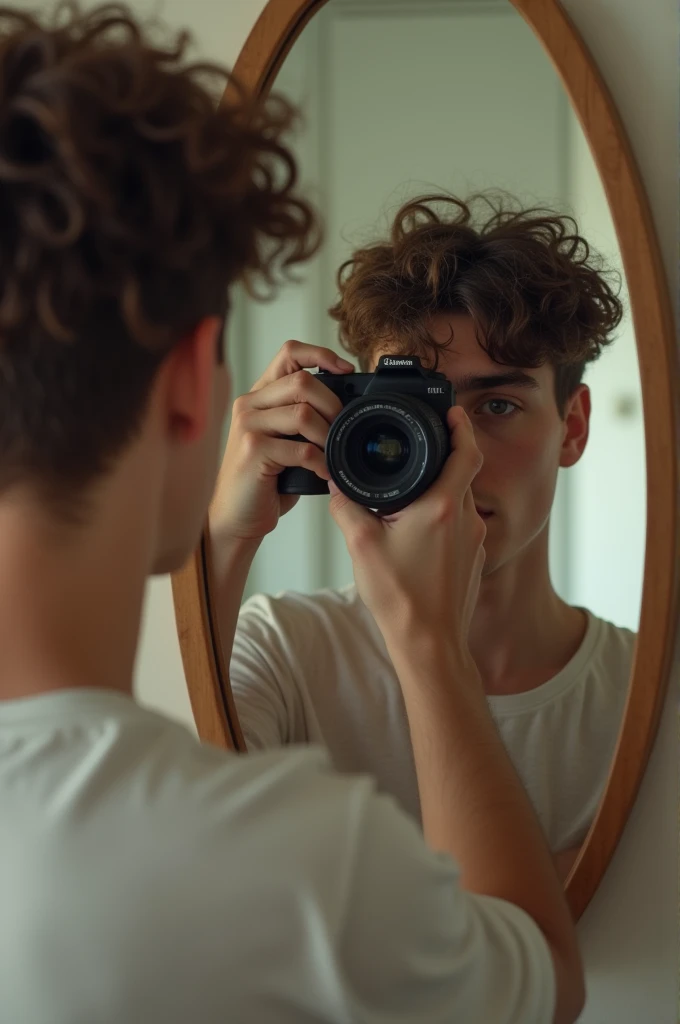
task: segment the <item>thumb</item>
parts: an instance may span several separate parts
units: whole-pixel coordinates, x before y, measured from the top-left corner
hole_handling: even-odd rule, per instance
[[[329,509],[334,520],[343,533],[350,548],[354,539],[359,532],[364,537],[380,530],[380,524],[376,516],[367,509],[359,505],[340,491],[335,482],[331,480],[328,484],[331,495]]]

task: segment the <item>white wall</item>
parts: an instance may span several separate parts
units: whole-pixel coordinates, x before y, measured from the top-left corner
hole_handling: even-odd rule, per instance
[[[581,1024],[674,1024],[677,1020],[678,871],[677,862],[678,799],[677,786],[677,691],[675,681],[670,691],[659,735],[634,811],[608,873],[578,927],[587,969],[589,999]],[[678,15],[675,0],[562,0],[596,58],[625,123],[647,187],[672,289],[676,294],[677,211]],[[185,721],[191,720],[182,671],[168,580],[159,580],[150,586],[137,673],[137,691],[139,699]],[[179,26],[189,21],[207,56],[231,64],[263,6],[262,0],[218,0],[167,0],[160,8],[166,18]],[[680,672],[680,657],[676,659],[676,681]]]
[[[569,560],[566,592],[569,602],[586,607],[604,618],[634,630],[638,628],[644,566],[646,523],[646,465],[641,383],[626,280],[623,274],[621,295],[625,317],[616,332],[616,340],[595,363],[588,365],[584,379],[591,389],[592,407],[589,442],[579,463],[566,472],[568,480]],[[620,273],[623,263],[602,182],[575,116],[571,118],[569,196],[588,240]]]

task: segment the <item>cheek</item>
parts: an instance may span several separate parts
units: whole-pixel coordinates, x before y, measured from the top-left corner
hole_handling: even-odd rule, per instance
[[[521,503],[524,495],[528,502],[535,503],[544,493],[551,500],[555,484],[559,453],[554,451],[552,444],[546,444],[545,438],[535,435],[511,439],[495,438],[478,432],[477,442],[484,458],[483,466],[477,478],[479,492],[491,497],[515,497]]]

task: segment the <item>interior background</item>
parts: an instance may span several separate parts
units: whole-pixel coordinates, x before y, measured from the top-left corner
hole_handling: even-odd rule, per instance
[[[385,234],[400,202],[419,193],[447,191],[463,198],[479,190],[502,189],[529,205],[544,205],[575,216],[580,232],[621,276],[625,318],[612,345],[586,370],[593,401],[589,443],[578,465],[560,473],[550,532],[552,578],[561,597],[620,625],[638,629],[646,528],[646,492],[642,403],[636,348],[618,244],[602,184],[584,135],[560,81],[538,39],[507,0],[332,0],[309,22],[284,63],[274,86],[297,103],[305,116],[295,144],[303,182],[322,213],[327,235],[323,249],[271,303],[255,303],[236,290],[230,333],[235,395],[248,391],[288,337],[341,349],[327,309],[336,298],[335,272],[356,245]],[[328,512],[326,498],[305,496],[264,541],[253,565],[245,594],[342,586],[353,578],[344,540]]]
[[[658,738],[633,812],[607,874],[577,928],[587,969],[588,1002],[580,1024],[674,1024],[678,1019],[677,995],[678,903],[678,689],[680,659],[676,659],[677,670],[669,692]],[[612,94],[629,135],[650,201],[673,297],[677,294],[678,211],[678,41],[680,22],[676,0],[563,0],[563,4],[591,51]],[[165,578],[150,583],[137,670],[136,690],[139,700],[193,726],[179,648],[169,579]],[[232,64],[264,6],[263,0],[168,0],[157,9],[176,27],[191,26],[204,56]],[[138,1],[137,9],[149,9]]]

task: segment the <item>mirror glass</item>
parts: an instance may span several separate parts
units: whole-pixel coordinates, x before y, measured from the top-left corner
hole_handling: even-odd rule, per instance
[[[229,338],[234,396],[248,391],[288,338],[324,345],[344,354],[329,309],[337,299],[337,269],[358,248],[386,238],[399,205],[421,194],[443,193],[463,199],[481,191],[505,192],[526,208],[541,206],[575,218],[578,232],[620,278],[606,277],[623,305],[623,318],[609,336],[614,339],[584,371],[591,402],[587,446],[573,466],[559,469],[549,524],[542,540],[528,535],[533,488],[553,485],[538,424],[524,443],[475,417],[530,414],[532,397],[515,389],[459,396],[487,444],[484,496],[495,512],[486,537],[504,552],[481,585],[488,613],[477,625],[477,646],[491,710],[518,771],[528,789],[554,852],[569,864],[591,824],[606,781],[624,705],[641,598],[645,528],[644,429],[637,355],[620,255],[606,197],[587,142],[560,81],[539,41],[508,0],[330,0],[305,28],[284,63],[273,87],[293,100],[304,113],[294,144],[305,189],[322,213],[326,241],[317,256],[268,304],[235,292]],[[323,742],[342,771],[368,770],[413,815],[420,811],[404,706],[379,634],[353,593],[351,563],[323,496],[304,496],[262,543],[249,574],[231,671],[235,704],[250,749],[278,742]],[[467,356],[453,344],[457,354],[442,356],[440,368],[455,382]]]

